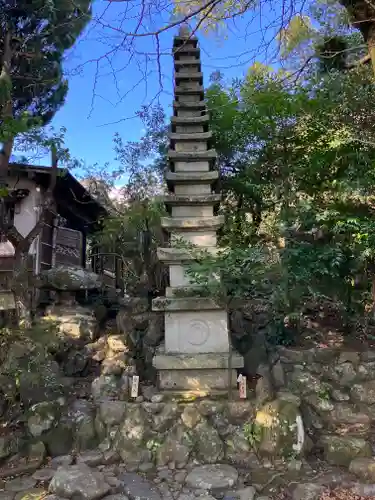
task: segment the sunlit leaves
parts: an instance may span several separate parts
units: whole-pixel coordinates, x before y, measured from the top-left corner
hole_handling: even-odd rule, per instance
[[[226,24],[228,20],[241,15],[247,12],[257,5],[257,1],[250,2],[247,0],[174,0],[174,17],[182,21],[186,19],[191,20],[194,27],[205,33],[216,32],[221,30],[225,30]]]
[[[307,42],[310,42],[316,35],[316,30],[313,28],[311,20],[307,15],[301,15],[299,14],[292,18],[286,27],[281,29],[278,36],[281,48],[281,52],[284,57],[289,55],[296,49],[300,47]]]

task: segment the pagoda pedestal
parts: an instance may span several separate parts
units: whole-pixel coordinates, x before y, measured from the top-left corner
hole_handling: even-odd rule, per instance
[[[175,88],[174,115],[171,121],[169,160],[170,168],[166,175],[170,194],[164,200],[170,216],[162,219],[162,227],[170,234],[170,248],[158,248],[158,257],[168,265],[170,286],[166,289],[166,297],[153,300],[153,310],[165,312],[165,343],[154,356],[153,364],[158,373],[159,389],[174,394],[205,396],[211,394],[227,393],[230,385],[235,389],[237,384],[237,368],[243,368],[243,358],[233,351],[229,362],[230,349],[227,312],[211,298],[194,296],[192,284],[184,271],[194,257],[194,252],[174,245],[180,240],[213,253],[217,250],[217,231],[224,222],[222,216],[214,215],[221,196],[215,191],[219,172],[215,169],[216,152],[208,146],[212,135],[209,129],[209,118],[205,106],[198,40],[182,31],[174,40]],[[231,365],[231,374],[227,371]]]

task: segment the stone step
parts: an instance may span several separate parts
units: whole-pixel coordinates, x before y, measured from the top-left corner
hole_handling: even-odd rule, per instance
[[[221,310],[222,306],[218,304],[215,300],[209,297],[199,297],[177,298],[173,298],[159,297],[152,300],[152,311],[184,311]]]
[[[204,115],[193,117],[171,116],[171,123],[175,125],[180,125],[197,124],[208,123],[209,121],[209,116],[208,114],[204,114]]]
[[[219,176],[219,172],[217,170],[213,170],[208,172],[195,171],[187,172],[174,172],[168,171],[165,176],[167,182],[172,183],[184,183],[203,184],[212,183],[218,180]]]
[[[205,160],[216,159],[217,155],[216,150],[212,149],[203,151],[176,151],[170,149],[168,152],[168,159],[175,161],[194,161]]]
[[[174,217],[161,217],[161,224],[163,228],[169,231],[171,230],[188,231],[202,231],[209,230],[213,231],[219,229],[224,223],[224,216],[218,215],[219,216],[203,217],[193,217],[189,218],[181,217],[180,218]]]
[[[199,94],[203,96],[204,94],[204,88],[202,85],[198,85],[194,88],[188,88],[190,89],[180,88],[177,86],[176,86],[174,91],[176,96],[181,95],[192,95]]]
[[[196,253],[200,251],[206,252],[212,255],[215,255],[220,250],[216,247],[206,247],[194,249],[193,248],[190,252],[189,249],[170,247],[159,247],[157,250],[157,256],[160,261],[166,264],[178,264],[184,262],[188,262],[196,259]]]
[[[184,81],[186,80],[190,81],[191,80],[197,80],[203,83],[203,73],[201,72],[181,73],[176,72],[175,75],[175,79],[176,83],[180,81]]]
[[[193,205],[215,205],[221,202],[221,195],[219,194],[197,195],[193,195],[189,196],[169,194],[160,198],[160,202],[161,201],[168,205],[186,206]]]
[[[206,110],[206,104],[204,100],[201,100],[203,101],[184,103],[182,103],[178,101],[174,101],[173,104],[174,109],[178,110],[179,109],[184,109],[188,110],[195,109],[202,110]]]
[[[183,133],[171,133],[170,132],[169,137],[171,141],[201,141],[208,140],[212,138],[212,133],[213,132],[209,131],[207,132]]]

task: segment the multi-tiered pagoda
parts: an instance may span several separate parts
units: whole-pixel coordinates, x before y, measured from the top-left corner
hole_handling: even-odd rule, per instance
[[[204,395],[227,392],[229,383],[236,387],[236,369],[243,366],[243,358],[236,353],[231,354],[231,375],[228,371],[229,347],[227,312],[210,297],[196,297],[192,284],[184,271],[190,259],[194,258],[194,251],[181,247],[181,241],[186,241],[188,247],[193,245],[215,253],[217,241],[217,231],[223,223],[223,217],[215,214],[220,201],[216,188],[219,174],[216,168],[216,151],[210,148],[211,134],[209,130],[209,120],[204,99],[203,76],[201,71],[200,52],[197,39],[184,27],[175,38],[173,47],[175,88],[174,115],[171,120],[169,160],[169,170],[166,175],[169,191],[165,201],[170,216],[162,220],[163,228],[169,233],[170,247],[158,249],[159,259],[168,265],[170,286],[166,289],[166,297],[155,299],[153,303],[154,310],[165,310],[165,343],[154,357],[153,365],[157,369],[160,389],[171,393]]]

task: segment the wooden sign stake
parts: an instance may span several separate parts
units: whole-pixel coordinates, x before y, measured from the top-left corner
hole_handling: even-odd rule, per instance
[[[237,381],[239,384],[239,397],[242,399],[246,399],[247,397],[247,382],[246,377],[241,374],[240,374],[237,380]]]
[[[131,398],[136,398],[138,397],[139,385],[139,376],[136,376],[136,375],[132,377]]]

